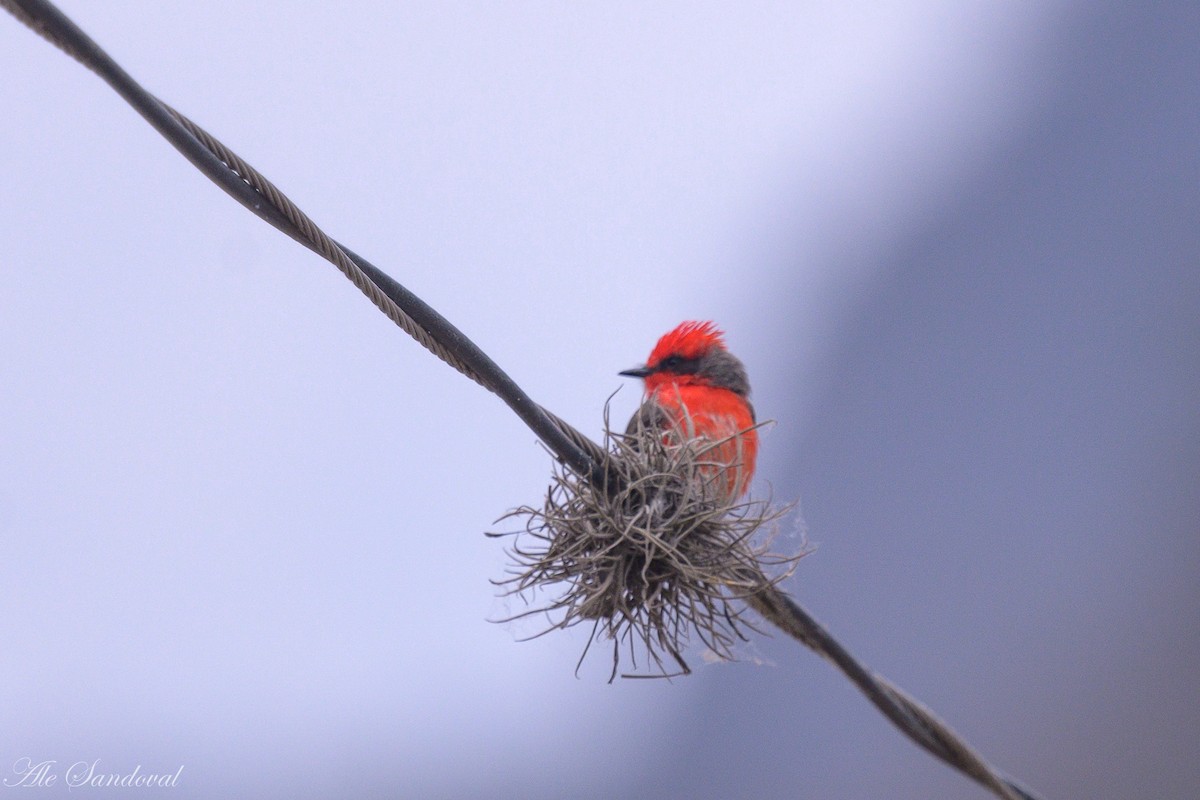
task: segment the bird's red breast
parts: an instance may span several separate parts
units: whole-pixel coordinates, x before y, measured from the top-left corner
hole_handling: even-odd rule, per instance
[[[747,489],[755,471],[758,443],[757,430],[750,406],[744,398],[726,389],[700,385],[679,385],[669,383],[658,387],[645,400],[665,411],[664,442],[671,443],[702,438],[713,443],[713,447],[705,452],[699,460],[712,463],[725,471],[727,492],[730,498],[740,497]]]

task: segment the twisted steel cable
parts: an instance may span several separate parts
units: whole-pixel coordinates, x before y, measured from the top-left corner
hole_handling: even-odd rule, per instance
[[[963,773],[1005,800],[1039,800],[1033,792],[988,763],[956,733],[929,709],[882,676],[871,671],[855,658],[814,618],[788,595],[762,578],[757,579],[764,588],[747,597],[747,604],[775,626],[835,665],[892,723],[926,751]]]
[[[613,455],[556,415],[537,404],[473,342],[426,303],[373,264],[331,238],[261,174],[198,125],[145,90],[53,4],[44,0],[0,0],[0,7],[102,78],[208,178],[262,219],[332,263],[392,321],[440,359],[501,398],[542,441],[561,462],[600,486],[614,478],[605,466]],[[927,751],[1006,800],[1038,800],[1037,796],[987,763],[972,748],[923,705],[860,663],[793,599],[760,574],[742,576],[761,588],[745,596],[746,603],[765,619],[835,665],[902,732]]]
[[[599,473],[601,448],[569,424],[539,406],[473,342],[434,309],[374,265],[330,238],[272,183],[198,125],[149,93],[53,4],[42,0],[0,0],[2,8],[103,79],[199,170],[257,216],[332,263],[389,318],[434,355],[500,397],[552,451],[564,463],[599,482],[607,478]]]

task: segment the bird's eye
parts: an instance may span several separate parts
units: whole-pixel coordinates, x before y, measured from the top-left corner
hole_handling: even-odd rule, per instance
[[[678,355],[671,355],[664,359],[660,363],[660,368],[669,370],[679,366],[683,361],[682,357]]]

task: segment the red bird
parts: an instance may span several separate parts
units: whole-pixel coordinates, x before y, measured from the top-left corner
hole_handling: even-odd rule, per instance
[[[758,442],[753,408],[748,398],[750,390],[746,371],[742,363],[726,349],[722,332],[711,322],[686,321],[660,338],[644,366],[624,371],[618,374],[645,379],[645,401],[627,425],[626,434],[631,436],[642,426],[663,429],[665,443],[702,439],[718,444],[703,454],[701,459],[721,466],[726,472],[728,499],[740,497],[747,489],[755,468]]]

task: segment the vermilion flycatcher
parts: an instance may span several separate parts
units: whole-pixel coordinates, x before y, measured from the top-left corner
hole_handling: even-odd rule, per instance
[[[711,322],[686,321],[661,337],[650,354],[645,366],[623,371],[620,375],[643,378],[645,383],[645,401],[627,425],[626,434],[633,435],[641,428],[662,429],[667,443],[701,439],[716,443],[700,457],[702,461],[720,465],[727,477],[726,490],[730,499],[738,497],[746,491],[755,468],[758,442],[747,374],[743,364],[726,349],[722,332]]]

